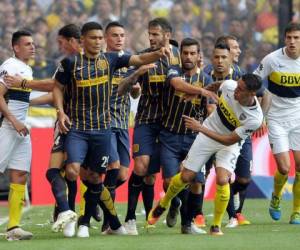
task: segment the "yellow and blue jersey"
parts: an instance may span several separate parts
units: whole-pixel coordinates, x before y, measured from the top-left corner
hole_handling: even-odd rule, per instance
[[[212,83],[211,77],[201,70],[199,68],[194,75],[190,76],[186,75],[183,71],[181,67],[176,66],[169,68],[167,76],[167,81],[165,95],[165,105],[162,123],[165,128],[171,132],[182,134],[189,134],[194,133],[185,127],[184,122],[182,116],[184,115],[196,118],[197,119],[204,119],[206,114],[206,97],[198,96],[190,101],[187,101],[184,99],[185,93],[179,91],[174,88],[170,83],[171,78],[179,77],[186,82],[192,85],[202,87]]]
[[[135,121],[136,125],[142,124],[157,123],[161,123],[164,108],[163,105],[163,93],[166,76],[169,65],[181,65],[179,49],[173,46],[171,48],[171,59],[165,58],[161,59],[156,62],[155,63],[157,67],[152,69],[149,69],[148,72],[141,76],[138,81],[141,86],[141,94],[139,102],[136,116]],[[144,52],[150,52],[149,48]]]
[[[123,78],[125,78],[132,73],[133,69],[131,68],[124,67],[120,69],[119,69],[114,72],[112,77],[111,94],[110,107],[111,123],[111,127],[116,128],[124,129],[128,129],[129,120],[130,108],[130,95],[131,94],[127,93],[123,95],[118,95],[118,88],[119,84]]]
[[[228,75],[224,77],[220,78],[216,77],[214,74],[214,69],[212,64],[209,64],[203,69],[205,73],[211,76],[214,82],[215,81],[230,80],[234,80],[236,81],[242,77],[245,73],[240,67],[236,64],[231,65],[230,71]]]
[[[68,94],[69,110],[68,114],[71,120],[72,128],[85,131],[107,129],[110,127],[110,110],[111,80],[110,78],[112,74],[117,68],[128,67],[130,55],[112,52],[113,53],[102,53],[96,58],[89,58],[84,55],[80,54],[62,60],[59,68],[56,73],[55,78],[58,82],[67,87]]]

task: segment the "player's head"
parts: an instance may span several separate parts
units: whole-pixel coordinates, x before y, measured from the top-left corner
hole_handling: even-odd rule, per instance
[[[240,104],[245,105],[249,104],[249,100],[250,100],[255,96],[257,92],[262,86],[262,80],[260,76],[254,74],[248,73],[244,75],[238,80],[238,84],[234,92],[234,97]]]
[[[80,46],[80,33],[81,35],[80,29],[77,25],[73,24],[68,24],[59,29],[58,33],[57,42],[58,40],[59,49],[62,53],[66,55],[70,55],[79,52]]]
[[[183,69],[187,70],[191,70],[198,67],[198,63],[200,55],[200,45],[198,41],[192,38],[187,38],[183,39],[180,46],[180,50],[182,65]]]
[[[221,43],[225,43],[229,46],[230,50],[230,55],[231,53],[233,63],[238,63],[239,57],[241,53],[241,50],[238,42],[236,37],[232,35],[226,35],[218,37],[215,43],[215,45]]]
[[[216,44],[213,51],[212,58],[212,63],[214,71],[220,74],[229,74],[232,61],[231,57],[230,50],[229,46],[225,43],[219,42],[221,43]]]
[[[34,57],[35,53],[35,47],[32,36],[30,32],[26,30],[21,30],[14,32],[12,35],[12,46],[15,56],[21,60],[25,62],[29,62],[27,61]]]
[[[169,40],[171,36],[172,30],[172,28],[170,24],[167,19],[163,18],[155,18],[148,23],[148,30],[150,46],[153,49],[158,49],[169,44]]]
[[[285,39],[286,51],[289,57],[296,59],[300,56],[300,23],[289,23],[286,28],[285,31]]]
[[[86,54],[93,57],[98,55],[100,52],[103,46],[103,29],[101,25],[99,23],[95,22],[89,22],[84,24],[81,30],[81,40],[85,53]]]
[[[120,23],[115,21],[108,23],[108,24],[105,29],[105,38],[107,47],[107,51],[119,51],[123,50],[124,45],[125,41],[125,31],[124,26]]]

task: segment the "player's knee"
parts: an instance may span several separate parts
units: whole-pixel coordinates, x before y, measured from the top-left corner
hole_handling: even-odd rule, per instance
[[[283,166],[278,166],[278,169],[279,173],[283,174],[281,175],[285,175],[289,174],[290,166],[288,165],[281,165]]]
[[[148,168],[148,166],[145,162],[140,159],[135,159],[134,166],[134,171],[137,175],[142,176],[146,176]]]
[[[236,182],[240,183],[238,184],[246,185],[250,183],[251,182],[251,178],[249,178],[237,177],[236,180]]]
[[[28,172],[24,171],[14,170],[10,170],[10,182],[17,184],[25,185],[27,181]]]
[[[77,180],[77,178],[80,174],[80,166],[79,168],[76,166],[70,165],[69,164],[66,168],[65,172],[66,176],[67,179],[71,181],[73,181]]]
[[[120,169],[120,162],[118,161],[114,161],[116,162],[109,163],[107,169],[107,170],[116,169]]]
[[[223,176],[218,176],[216,177],[216,181],[217,185],[222,186],[223,186],[229,183],[229,179],[228,176],[225,176],[221,175]]]
[[[191,184],[190,187],[190,191],[194,194],[201,194],[202,192],[202,183],[195,182]]]

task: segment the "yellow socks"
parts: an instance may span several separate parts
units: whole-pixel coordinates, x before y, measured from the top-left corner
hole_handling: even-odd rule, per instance
[[[171,180],[170,184],[166,193],[164,197],[161,199],[160,204],[162,207],[167,208],[168,208],[172,199],[182,190],[188,185],[188,183],[184,183],[181,178],[181,173],[176,174]]]
[[[102,201],[106,208],[110,213],[111,214],[114,216],[118,215],[117,214],[115,208],[114,203],[111,197],[109,190],[105,187],[103,185],[103,189],[100,196],[100,200]]]
[[[282,175],[277,169],[274,177],[274,193],[273,193],[276,197],[280,198],[282,196],[283,188],[287,181],[288,177],[288,175]]]
[[[294,183],[293,186],[293,212],[298,212],[299,214],[300,210],[300,172],[296,172],[295,177]]]
[[[80,181],[80,202],[79,207],[80,205],[80,210],[79,212],[80,216],[83,216],[85,211],[85,202],[84,193],[86,192],[87,188],[83,183],[84,182]]]
[[[221,227],[221,225],[222,219],[227,207],[229,201],[230,195],[230,186],[231,185],[227,184],[223,186],[217,185],[217,187],[216,194],[214,204],[214,216],[213,225],[217,225],[217,226]]]
[[[10,183],[10,188],[8,200],[9,212],[9,219],[7,229],[8,229],[19,226],[21,218],[22,210],[24,201],[25,193],[25,185]]]

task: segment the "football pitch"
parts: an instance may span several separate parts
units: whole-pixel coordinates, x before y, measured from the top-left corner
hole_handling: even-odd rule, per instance
[[[133,250],[138,249],[157,250],[166,249],[171,250],[182,249],[186,250],[203,249],[219,249],[244,250],[273,249],[271,250],[283,249],[287,250],[300,248],[298,240],[300,235],[300,225],[292,225],[288,224],[292,203],[292,201],[282,201],[282,219],[278,222],[272,221],[268,213],[269,200],[254,200],[250,199],[246,201],[244,214],[253,224],[230,229],[223,228],[224,236],[196,235],[184,235],[180,234],[180,220],[174,228],[168,228],[164,223],[164,215],[153,230],[146,231],[143,227],[145,216],[141,213],[137,213],[138,228],[139,236],[109,236],[100,234],[101,224],[97,223],[93,221],[89,239],[81,239],[77,238],[67,239],[63,237],[62,233],[55,233],[51,232],[51,226],[49,221],[51,217],[52,207],[33,207],[23,215],[22,223],[24,229],[33,232],[34,237],[31,241],[8,242],[4,239],[4,236],[0,236],[0,250],[11,250],[16,249],[20,250],[47,249],[55,250],[66,249],[76,249],[85,250],[92,249]],[[213,202],[207,201],[204,210],[209,225],[212,220],[212,214]],[[126,209],[126,204],[117,204],[117,209],[120,215],[120,218],[123,222]],[[5,233],[5,225],[0,225],[0,233]],[[3,206],[0,210],[0,215],[3,216],[4,210]],[[142,204],[139,204],[137,211],[141,211]],[[228,219],[225,215],[223,222],[226,223]],[[206,226],[206,231],[210,228]]]

